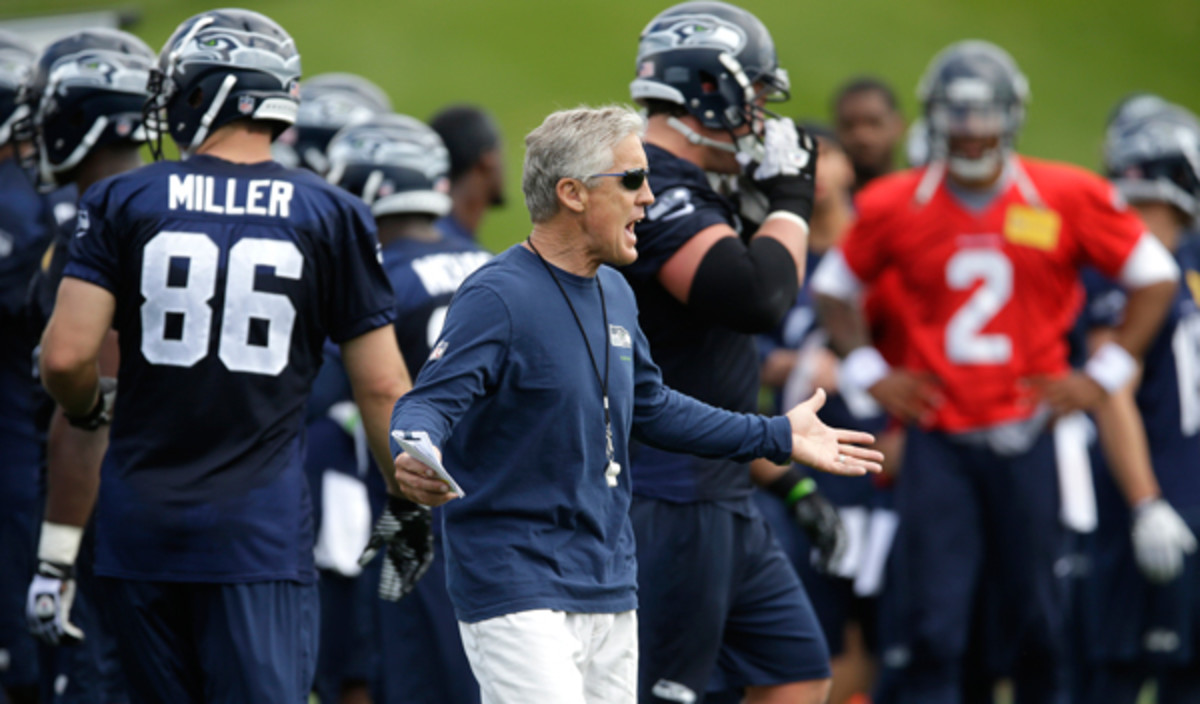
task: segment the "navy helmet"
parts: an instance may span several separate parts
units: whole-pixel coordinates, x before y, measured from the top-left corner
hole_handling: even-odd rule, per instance
[[[422,122],[409,116],[389,114],[377,116],[366,121],[347,126],[337,133],[330,142],[327,153],[329,168],[326,177],[328,181],[362,198],[370,207],[376,217],[398,214],[420,214],[439,216],[447,214],[452,206],[449,194],[449,154],[438,134]]]
[[[154,53],[140,38],[115,29],[98,28],[78,31],[54,42],[45,48],[20,93],[19,101],[29,112],[17,127],[23,137],[34,143],[39,181],[43,187],[50,189],[60,186],[60,177],[76,167],[98,146],[122,142],[137,144],[147,141],[147,132],[143,125],[143,108],[148,96],[147,80],[156,58]]]
[[[159,56],[158,65],[151,75],[152,100],[148,107],[167,123],[165,127],[184,154],[191,154],[215,130],[232,121],[245,118],[270,122],[276,136],[295,122],[299,101],[300,57],[291,36],[274,21],[259,13],[242,9],[220,9],[199,14],[183,22],[166,42]]]
[[[786,71],[779,67],[774,43],[764,24],[748,11],[723,2],[697,1],[675,5],[656,16],[641,33],[636,62],[636,77],[630,85],[631,97],[640,104],[653,100],[678,105],[707,128],[732,131],[748,124],[752,125],[751,135],[733,145],[705,139],[675,119],[671,124],[692,141],[731,151],[747,151],[756,145],[765,111],[762,102],[787,100],[790,86]]]
[[[1114,120],[1107,132],[1104,153],[1105,173],[1128,202],[1158,201],[1172,204],[1190,219],[1200,216],[1200,123],[1194,114],[1182,107],[1157,99],[1152,110],[1135,110]],[[1149,101],[1142,106],[1152,106]]]
[[[976,179],[990,175],[1013,149],[1025,117],[1025,107],[1030,97],[1028,82],[1010,55],[1000,47],[982,40],[964,40],[951,45],[936,55],[921,78],[917,92],[924,109],[923,116],[928,126],[932,159],[946,159],[950,172],[965,178]],[[998,146],[973,159],[949,153],[949,139],[956,136],[999,137]]]
[[[372,82],[357,75],[346,73],[326,73],[305,80],[300,83],[300,104],[294,125],[282,134],[272,147],[275,160],[289,167],[304,167],[323,175],[328,167],[324,154],[332,137],[343,127],[364,121],[374,116],[392,113],[391,102],[385,92]]]
[[[0,30],[0,145],[7,144],[13,136],[13,125],[28,115],[28,109],[18,103],[18,94],[32,69],[37,56],[35,49],[16,35],[4,30]]]

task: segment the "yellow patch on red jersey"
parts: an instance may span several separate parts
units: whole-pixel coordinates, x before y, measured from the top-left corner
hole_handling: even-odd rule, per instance
[[[1192,270],[1186,270],[1186,282],[1190,290],[1194,302],[1200,305],[1200,272]]]
[[[1048,251],[1053,250],[1057,247],[1061,226],[1061,219],[1058,213],[1052,210],[1021,205],[1010,205],[1006,211],[1004,229],[1004,238],[1011,243]]]

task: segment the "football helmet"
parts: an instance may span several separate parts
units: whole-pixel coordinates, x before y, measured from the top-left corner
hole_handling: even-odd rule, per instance
[[[973,180],[985,178],[996,171],[1011,152],[1024,121],[1026,104],[1030,97],[1028,83],[1010,55],[998,46],[982,40],[965,40],[951,45],[936,55],[929,65],[919,83],[917,92],[924,108],[923,116],[928,126],[932,159],[945,159],[949,172],[961,178]],[[975,159],[950,153],[949,139],[958,136],[982,137],[997,136],[999,144]]]
[[[18,128],[35,146],[39,182],[46,190],[60,186],[59,177],[77,166],[95,147],[123,141],[138,144],[146,141],[147,135],[142,123],[142,109],[148,97],[147,78],[157,56],[140,38],[118,30],[98,28],[79,31],[52,43],[43,51],[20,93],[19,101],[29,112]]]
[[[376,115],[392,113],[391,100],[377,85],[357,75],[345,73],[327,73],[300,82],[300,104],[294,125],[281,134],[272,147],[274,159],[288,167],[304,167],[323,175],[328,167],[325,155],[326,148],[336,132],[345,126],[364,121]]]
[[[0,145],[8,143],[12,137],[12,126],[28,114],[28,109],[18,103],[18,92],[28,76],[37,57],[35,49],[11,32],[0,30]]]
[[[692,142],[732,152],[755,153],[761,150],[761,138],[766,102],[787,100],[790,86],[786,71],[779,67],[774,43],[765,26],[750,12],[723,2],[699,1],[675,5],[653,18],[640,35],[636,64],[636,77],[630,85],[631,98],[643,106],[648,99],[680,105],[706,128],[733,131],[747,124],[752,126],[750,133],[729,144],[703,137],[676,118],[670,118],[670,124]]]
[[[330,169],[326,175],[328,181],[362,198],[371,208],[376,217],[395,214],[424,214],[439,216],[447,214],[452,206],[449,194],[449,154],[437,132],[415,118],[403,115],[381,115],[343,128],[331,139],[327,152]]]
[[[1179,106],[1162,101],[1153,109],[1114,120],[1107,133],[1104,154],[1105,173],[1128,202],[1156,201],[1171,203],[1191,219],[1200,216],[1200,122],[1194,114]]]
[[[183,22],[165,44],[150,78],[151,99],[146,107],[157,118],[165,120],[165,127],[185,156],[199,147],[211,132],[236,119],[246,118],[271,122],[276,136],[295,122],[299,101],[300,57],[289,34],[270,18],[256,12],[242,9],[222,9],[202,13]]]

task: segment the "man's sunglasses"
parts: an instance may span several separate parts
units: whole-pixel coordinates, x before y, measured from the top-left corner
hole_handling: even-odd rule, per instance
[[[621,172],[592,174],[588,179],[599,177],[619,177],[621,185],[626,189],[632,191],[639,190],[645,182],[649,171],[647,168],[635,168]]]

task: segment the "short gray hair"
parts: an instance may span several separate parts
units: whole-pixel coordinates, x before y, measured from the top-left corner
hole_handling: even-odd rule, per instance
[[[551,113],[541,125],[526,136],[522,187],[531,219],[535,224],[553,218],[559,207],[556,186],[561,178],[584,178],[610,168],[614,161],[613,148],[631,134],[640,135],[646,126],[642,115],[627,107],[614,105],[598,108],[583,107]]]

